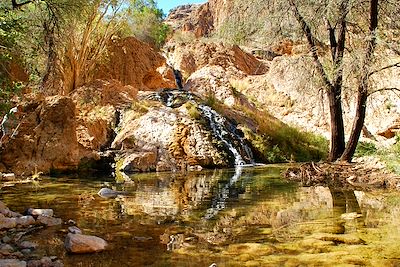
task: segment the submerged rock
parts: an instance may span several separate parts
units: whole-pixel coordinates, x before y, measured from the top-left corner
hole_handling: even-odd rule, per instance
[[[57,218],[46,216],[40,215],[39,217],[38,215],[37,222],[38,222],[47,226],[53,226],[62,224],[62,220],[61,218]]]
[[[0,267],[26,267],[27,265],[26,261],[22,261],[15,259],[0,259]]]
[[[117,197],[119,195],[125,195],[128,193],[123,191],[118,191],[108,188],[101,188],[98,193],[98,195],[104,198],[108,198]]]
[[[65,246],[66,250],[70,253],[82,254],[87,253],[91,253],[100,252],[106,249],[107,245],[108,245],[106,241],[101,238],[94,236],[78,234],[75,234],[69,233],[66,238],[65,242]]]

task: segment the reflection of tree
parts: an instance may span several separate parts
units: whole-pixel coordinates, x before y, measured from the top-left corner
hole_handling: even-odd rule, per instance
[[[354,191],[350,190],[344,190],[336,188],[329,187],[332,196],[333,204],[333,218],[335,227],[333,231],[338,234],[342,234],[346,232],[346,226],[345,221],[337,219],[346,214],[353,213],[357,214],[361,214],[361,209],[354,193]]]

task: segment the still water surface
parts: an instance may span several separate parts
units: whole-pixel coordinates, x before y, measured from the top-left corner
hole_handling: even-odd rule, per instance
[[[56,217],[61,217],[63,221],[74,220],[84,233],[98,236],[108,241],[110,246],[106,252],[90,255],[66,255],[63,245],[67,226],[51,227],[32,235],[30,240],[41,244],[37,254],[56,255],[61,258],[66,266],[208,266],[214,263],[218,266],[400,266],[400,194],[396,192],[376,192],[344,191],[339,188],[315,187],[300,187],[296,184],[282,180],[279,174],[284,166],[267,166],[263,167],[194,172],[184,174],[170,173],[138,174],[131,176],[133,183],[117,184],[112,177],[80,177],[46,178],[35,184],[20,185],[2,189],[0,197],[12,210],[22,212],[29,207],[53,209]],[[102,198],[96,194],[104,186],[127,193],[114,198]]]

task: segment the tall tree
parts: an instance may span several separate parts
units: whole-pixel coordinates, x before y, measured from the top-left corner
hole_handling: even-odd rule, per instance
[[[312,21],[307,19],[303,14],[299,7],[307,7],[306,1],[302,1],[290,0],[289,3],[294,16],[299,24],[304,36],[307,40],[316,70],[326,90],[329,100],[331,128],[331,147],[328,161],[340,160],[348,162],[352,160],[365,121],[367,102],[368,97],[371,93],[370,86],[370,77],[375,71],[371,70],[374,63],[374,54],[376,49],[379,26],[379,16],[380,4],[379,0],[369,0],[366,5],[366,1],[349,0],[327,1],[321,0],[316,2],[322,6],[327,5],[334,8],[335,12],[334,21],[329,17],[327,12],[321,12],[322,18],[325,22],[326,26],[326,36],[329,43],[331,54],[331,68],[324,65],[322,60],[318,53],[318,45],[317,32],[321,30],[317,26],[311,27]],[[344,85],[345,57],[347,53],[347,58],[361,58],[356,77],[357,98],[355,115],[349,139],[346,145],[345,141],[342,102],[342,93]],[[348,26],[351,19],[356,19],[351,24],[352,29],[357,28],[356,31],[363,32],[364,25],[368,27],[365,33],[365,37],[357,46],[362,47],[363,52],[352,50],[352,47],[357,40],[353,37],[347,36],[347,34],[350,30]],[[394,67],[398,67],[400,62],[379,68],[383,70]],[[388,9],[393,9],[389,2],[382,3]],[[368,17],[364,14],[367,9]],[[399,5],[394,5],[394,7],[399,7]],[[355,35],[363,35],[359,33]]]

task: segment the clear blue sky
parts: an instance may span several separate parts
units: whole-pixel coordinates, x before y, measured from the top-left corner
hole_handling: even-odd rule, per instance
[[[158,3],[158,7],[162,9],[165,14],[168,15],[170,9],[171,9],[177,6],[186,4],[195,3],[204,3],[208,1],[206,0],[158,0],[157,3]]]

